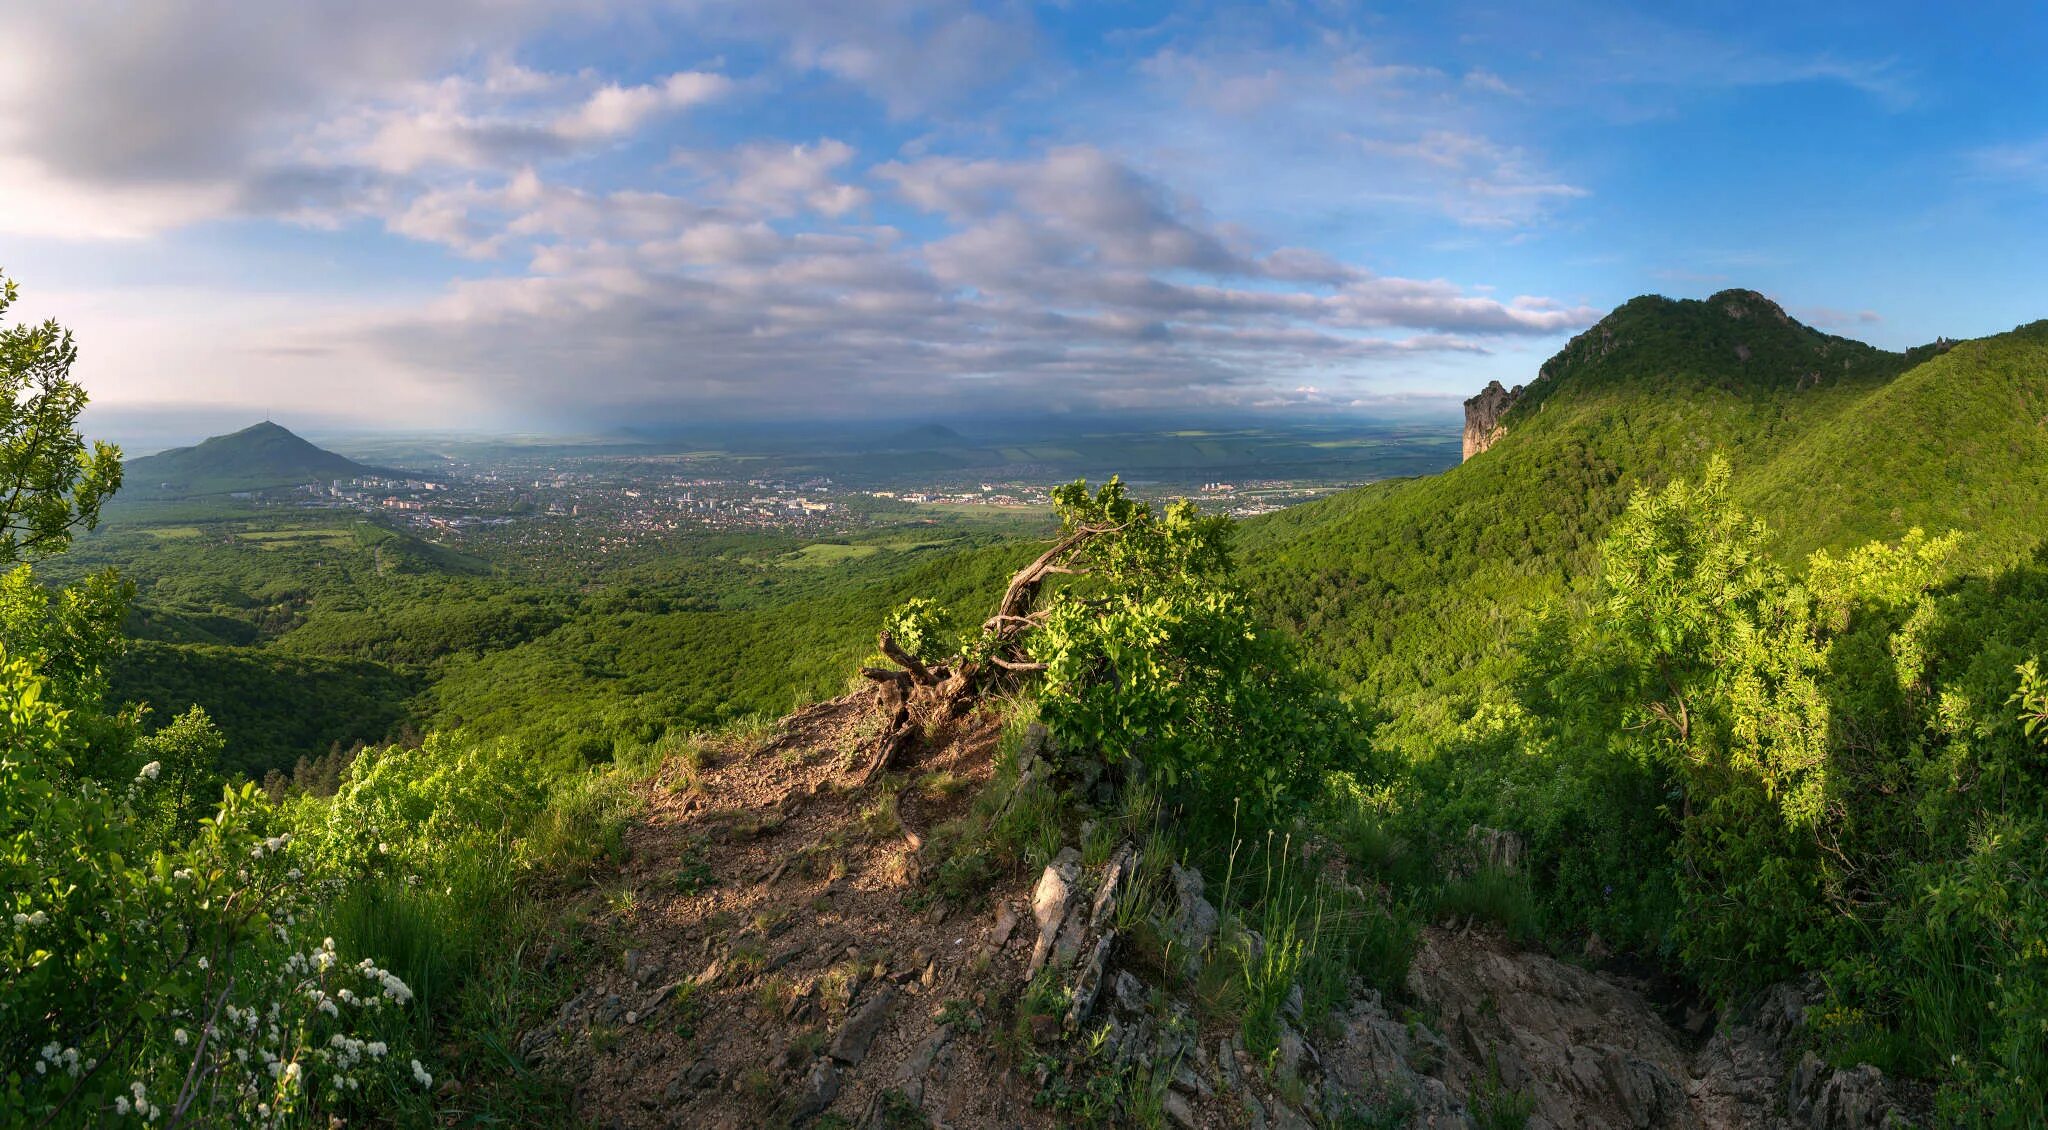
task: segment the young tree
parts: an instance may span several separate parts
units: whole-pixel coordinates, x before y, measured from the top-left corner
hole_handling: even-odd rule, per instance
[[[88,397],[69,375],[78,352],[71,334],[51,319],[39,325],[19,324],[0,330],[0,564],[47,556],[67,549],[75,529],[95,527],[103,502],[119,488],[122,474],[118,447],[100,442],[88,447],[75,425]],[[0,316],[13,304],[19,294],[16,283],[0,275]]]

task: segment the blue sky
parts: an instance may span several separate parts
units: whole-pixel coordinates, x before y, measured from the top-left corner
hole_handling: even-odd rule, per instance
[[[79,332],[97,416],[111,430],[174,436],[264,414],[314,429],[375,425],[576,431],[628,423],[982,413],[1361,413],[1446,407],[1491,379],[1520,383],[1569,336],[1632,295],[1754,287],[1819,327],[1893,347],[1998,331],[2048,314],[2048,15],[2040,4],[1480,4],[853,3],[569,0],[305,0],[253,10],[235,1],[0,3],[21,64],[0,75],[0,263],[26,291],[16,315],[56,315]]]

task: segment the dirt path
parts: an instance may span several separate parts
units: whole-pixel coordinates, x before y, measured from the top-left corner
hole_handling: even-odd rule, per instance
[[[811,708],[785,720],[770,738],[672,762],[645,789],[645,811],[629,833],[630,861],[606,895],[609,947],[588,971],[581,992],[521,1044],[525,1055],[550,1061],[577,1082],[577,1115],[601,1127],[772,1127],[799,1124],[963,1130],[1064,1125],[1031,1101],[1039,1088],[1014,1039],[1005,1055],[968,1006],[1018,992],[1031,944],[1030,882],[996,892],[997,914],[953,918],[919,881],[918,849],[931,829],[960,811],[990,779],[1002,721],[993,713],[969,715],[874,792],[852,789],[875,723],[865,694]],[[1517,1124],[1536,1130],[1674,1127],[1859,1130],[1888,1124],[1854,1074],[1803,1069],[1787,1090],[1786,1049],[1805,1002],[1785,989],[1709,1031],[1702,1016],[1688,1033],[1672,1027],[1634,983],[1516,948],[1487,932],[1426,929],[1398,1007],[1369,993],[1303,1039],[1302,1078],[1288,1091],[1233,1049],[1228,1029],[1189,1033],[1163,1116],[1184,1129],[1309,1126],[1308,1111],[1334,1126],[1355,1115],[1372,1124],[1454,1127]],[[1084,892],[1102,878],[1078,875]]]
[[[849,792],[870,713],[866,694],[793,715],[763,747],[719,752],[699,770],[671,764],[646,788],[646,811],[629,834],[630,861],[609,903],[625,921],[615,958],[533,1043],[578,1079],[578,1114],[603,1127],[744,1127],[782,1125],[829,1110],[856,1123],[889,1125],[890,1107],[912,1095],[936,1125],[1040,1125],[1024,1088],[1000,1075],[973,1041],[952,1041],[942,1021],[949,997],[1004,972],[1017,956],[985,953],[989,924],[947,917],[941,904],[918,910],[915,849],[926,831],[954,813],[989,778],[1000,720],[970,714],[940,750],[902,770],[903,788],[860,797]]]

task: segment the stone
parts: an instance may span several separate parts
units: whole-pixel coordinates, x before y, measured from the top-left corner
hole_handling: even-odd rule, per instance
[[[1274,1130],[1313,1130],[1311,1123],[1297,1110],[1283,1102],[1276,1102],[1271,1117],[1271,1124]]]
[[[1496,380],[1490,382],[1480,393],[1464,402],[1463,460],[1468,460],[1490,448],[1506,433],[1503,419],[1523,394],[1523,385],[1507,390]]]
[[[623,961],[625,974],[630,978],[637,980],[643,958],[642,952],[637,949],[628,949],[624,955]]]
[[[1127,1013],[1140,1014],[1146,1010],[1147,1003],[1145,987],[1141,981],[1127,970],[1120,970],[1114,979],[1112,989],[1116,1007]]]
[[[1162,1110],[1173,1125],[1180,1127],[1184,1130],[1195,1130],[1197,1123],[1194,1112],[1186,1097],[1176,1091],[1168,1090],[1162,1100]]]
[[[715,1088],[721,1073],[709,1059],[700,1059],[685,1070],[681,1078],[685,1086],[694,1090],[703,1090]]]
[[[595,1013],[595,1024],[609,1024],[618,1019],[623,1011],[623,1004],[620,997],[615,994],[608,994],[603,999]]]
[[[644,1014],[650,1014],[664,1003],[667,998],[681,985],[682,981],[669,981],[652,992],[640,1005],[639,1011]]]
[[[1052,950],[1051,963],[1060,968],[1072,966],[1087,944],[1087,905],[1083,899],[1073,899],[1070,903],[1066,917],[1060,927]]]
[[[1474,863],[1481,868],[1488,868],[1511,874],[1518,871],[1525,853],[1525,846],[1521,837],[1514,833],[1475,824],[1468,829],[1468,841],[1473,851]]]
[[[846,1021],[833,1041],[828,1055],[831,1059],[851,1066],[859,1064],[865,1057],[884,1024],[898,992],[894,986],[884,983],[870,999]]]
[[[1063,848],[1051,864],[1044,869],[1032,895],[1031,908],[1038,931],[1032,954],[1025,972],[1026,981],[1037,975],[1051,956],[1061,928],[1067,917],[1074,884],[1079,875],[1079,854],[1073,848]]]
[[[843,1085],[839,1073],[831,1058],[820,1058],[814,1062],[803,1083],[793,1097],[789,1109],[790,1122],[794,1124],[806,1121],[824,1111],[837,1098]]]
[[[1902,1120],[1890,1098],[1883,1071],[1867,1063],[1853,1068],[1834,1069],[1808,1051],[1793,1072],[1792,1093],[1787,1106],[1813,1130],[1880,1130]]]
[[[898,1082],[904,1084],[921,1079],[931,1072],[939,1054],[950,1041],[953,1033],[950,1025],[941,1025],[910,1054],[899,1068],[897,1075]]]
[[[1205,951],[1216,933],[1219,917],[1215,907],[1205,897],[1203,879],[1199,871],[1173,864],[1169,868],[1169,880],[1175,895],[1175,910],[1166,930],[1183,952],[1183,962],[1190,977],[1199,972]]]
[[[1101,886],[1094,900],[1089,921],[1090,928],[1100,929],[1114,914],[1121,894],[1137,870],[1140,853],[1127,841],[1118,847],[1106,867]]]
[[[1006,900],[999,906],[996,919],[991,931],[990,940],[991,949],[1000,950],[1007,945],[1021,918],[1015,905]]]
[[[1323,1063],[1312,1047],[1290,1026],[1283,1024],[1280,1028],[1280,1070],[1296,1079],[1306,1079],[1321,1072]]]
[[[1232,1037],[1225,1036],[1219,1042],[1216,1059],[1223,1087],[1232,1092],[1240,1092],[1244,1090],[1244,1081],[1236,1059],[1236,1049]]]
[[[1614,1097],[1616,1106],[1629,1118],[1632,1126],[1642,1128],[1665,1125],[1686,1109],[1685,1089],[1664,1069],[1644,1059],[1610,1049],[1602,1060],[1601,1073],[1609,1093]]]
[[[1106,972],[1108,957],[1116,936],[1114,929],[1100,935],[1072,988],[1072,999],[1065,1021],[1065,1028],[1070,1033],[1078,1031],[1092,1011]]]

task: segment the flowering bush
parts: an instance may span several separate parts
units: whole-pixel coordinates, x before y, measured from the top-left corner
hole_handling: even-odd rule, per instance
[[[124,1117],[164,1126],[192,1122],[274,1125],[321,1110],[345,1109],[365,1087],[403,1083],[377,1033],[412,994],[402,981],[366,960],[347,964],[329,941],[308,942],[308,879],[292,862],[289,833],[275,830],[275,814],[252,785],[224,792],[219,808],[183,840],[148,830],[167,776],[162,761],[148,761],[121,789],[74,777],[68,713],[46,698],[44,679],[0,647],[0,885],[5,932],[0,932],[0,1059],[11,1066],[0,1082],[0,1106],[35,1124],[97,1124]]]

